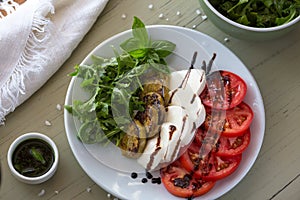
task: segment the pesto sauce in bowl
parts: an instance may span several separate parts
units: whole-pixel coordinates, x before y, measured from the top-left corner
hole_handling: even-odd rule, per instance
[[[31,138],[26,140],[25,140],[19,144],[16,148],[13,153],[12,160],[13,167],[22,175],[23,175],[27,177],[37,177],[42,175],[46,173],[51,168],[53,164],[55,159],[54,152],[51,146],[46,142],[40,139],[36,138]]]

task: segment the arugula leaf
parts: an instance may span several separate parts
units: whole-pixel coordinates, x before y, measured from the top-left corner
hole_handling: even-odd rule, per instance
[[[270,8],[272,6],[273,2],[273,0],[267,0],[263,1],[264,5],[268,8]]]
[[[286,23],[292,20],[296,14],[296,10],[293,10],[288,16],[279,18],[276,18],[275,23],[279,25],[285,24]]]
[[[243,4],[248,3],[248,0],[239,0],[239,2],[233,6],[227,11],[228,13],[233,11],[234,9]]]

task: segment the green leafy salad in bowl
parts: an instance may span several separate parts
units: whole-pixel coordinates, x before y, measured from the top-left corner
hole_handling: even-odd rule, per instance
[[[208,0],[221,14],[234,21],[247,26],[264,28],[277,26],[285,24],[291,21],[296,18],[299,14],[300,10],[300,0]]]
[[[217,27],[224,32],[239,39],[254,41],[264,41],[276,39],[288,33],[297,28],[300,20],[300,0],[199,0],[200,5],[210,21]]]

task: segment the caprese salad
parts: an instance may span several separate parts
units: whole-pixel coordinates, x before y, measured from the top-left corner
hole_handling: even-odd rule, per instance
[[[239,76],[231,72],[222,70],[210,72],[210,66],[197,69],[193,67],[196,57],[194,56],[189,69],[171,72],[165,60],[173,51],[177,47],[173,42],[150,39],[144,24],[135,16],[132,28],[132,37],[120,44],[121,54],[115,51],[116,56],[108,59],[94,55],[90,58],[94,61],[92,65],[77,65],[72,75],[82,79],[81,87],[89,92],[92,96],[86,101],[74,100],[72,105],[68,105],[64,107],[82,123],[76,136],[85,144],[110,142],[116,145],[124,156],[134,159],[148,171],[160,170],[161,180],[168,191],[176,196],[192,198],[206,193],[214,186],[215,182],[228,176],[235,171],[241,161],[243,152],[250,143],[250,127],[253,117],[253,113],[250,107],[243,101],[247,91],[247,85]]]

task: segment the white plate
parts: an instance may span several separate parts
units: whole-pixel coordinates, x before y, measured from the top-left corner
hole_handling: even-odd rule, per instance
[[[152,39],[166,39],[176,43],[177,47],[176,53],[186,59],[183,60],[171,57],[168,61],[172,66],[177,66],[179,62],[183,62],[180,65],[186,66],[187,60],[191,59],[194,51],[198,51],[198,58],[195,66],[200,65],[203,59],[208,61],[213,53],[217,54],[214,67],[231,71],[239,75],[244,79],[248,86],[248,91],[245,100],[251,107],[254,113],[254,118],[251,127],[252,136],[250,145],[243,154],[243,159],[238,169],[230,176],[218,182],[212,190],[205,195],[195,198],[195,200],[211,199],[215,199],[221,196],[233,188],[248,172],[254,163],[257,157],[261,147],[264,135],[265,123],[265,117],[263,101],[258,87],[255,80],[244,64],[229,50],[220,43],[208,36],[194,30],[173,26],[148,26],[147,29]],[[121,199],[140,200],[157,200],[166,199],[171,200],[182,199],[174,196],[167,192],[163,185],[149,183],[142,183],[140,179],[145,177],[144,173],[138,165],[120,155],[120,152],[108,151],[98,146],[97,147],[84,145],[77,139],[76,134],[77,131],[73,116],[66,112],[64,114],[64,120],[67,137],[71,148],[78,162],[89,177],[105,190]],[[131,36],[131,30],[119,34],[105,41],[93,50],[82,63],[91,64],[89,57],[93,54],[105,57],[112,57],[113,55],[110,45],[116,46]],[[81,92],[78,84],[73,77],[68,89],[65,102],[66,105],[71,105],[73,98],[80,98]],[[138,179],[132,179],[130,176],[133,171],[140,172]],[[159,173],[152,173],[156,178]]]

